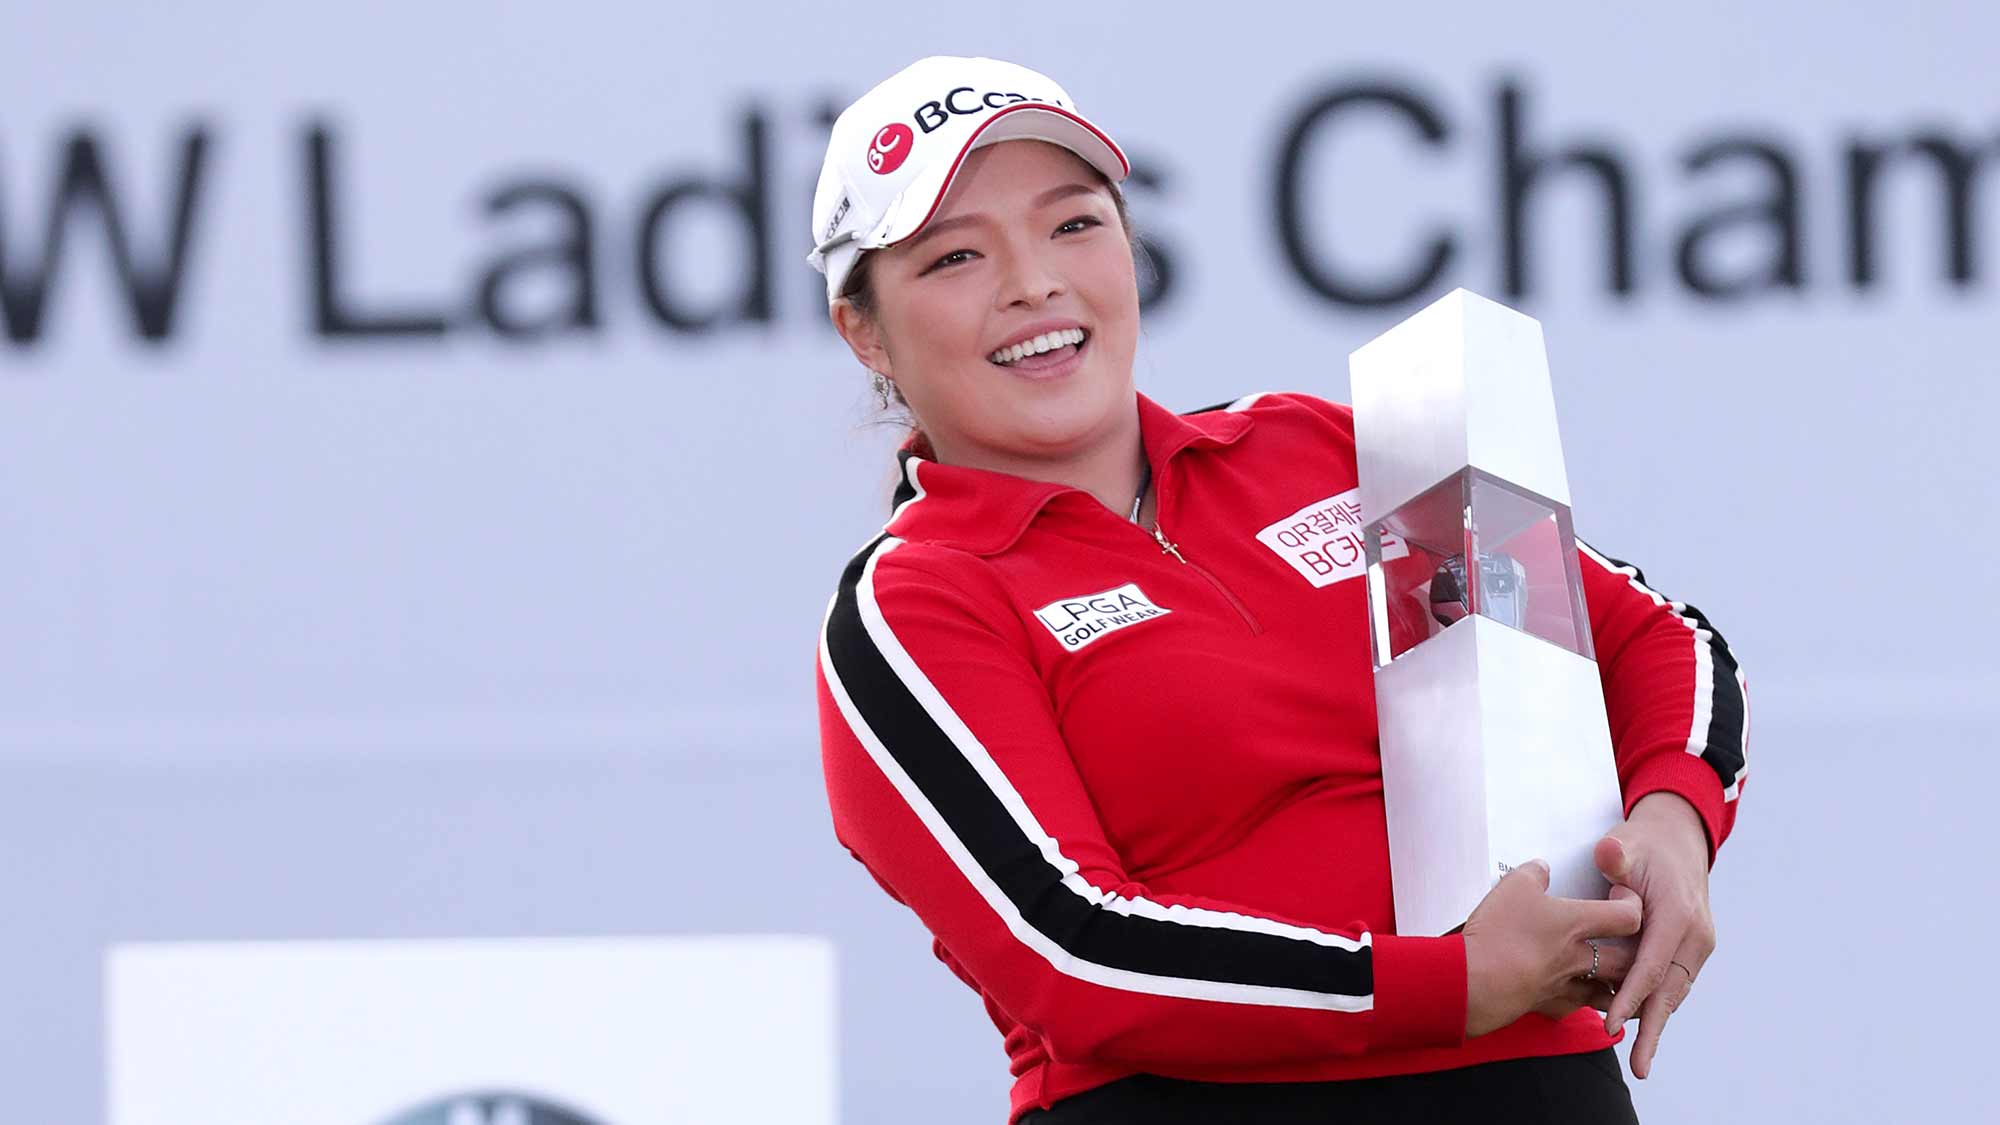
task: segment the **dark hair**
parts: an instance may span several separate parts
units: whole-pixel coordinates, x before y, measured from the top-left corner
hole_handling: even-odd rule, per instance
[[[870,278],[871,252],[864,251],[859,256],[844,282],[840,296],[846,299],[866,318],[873,319],[876,313],[875,300]],[[1123,194],[1104,174],[1093,166],[1086,165],[1097,180],[1111,195],[1121,227],[1136,256],[1138,247]],[[891,383],[889,393],[894,404],[906,413],[905,423],[911,433],[917,437],[923,447],[928,447],[928,439],[913,416],[907,414],[909,408],[898,387]]]

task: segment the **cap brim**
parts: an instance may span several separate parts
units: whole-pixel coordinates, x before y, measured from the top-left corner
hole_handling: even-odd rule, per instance
[[[1022,103],[1003,107],[981,122],[949,162],[939,161],[913,179],[874,230],[860,242],[862,248],[881,248],[915,235],[934,216],[968,154],[975,149],[1006,140],[1036,139],[1062,146],[1085,160],[1114,183],[1122,182],[1130,172],[1129,160],[1112,140],[1088,120],[1068,110],[1043,103]]]

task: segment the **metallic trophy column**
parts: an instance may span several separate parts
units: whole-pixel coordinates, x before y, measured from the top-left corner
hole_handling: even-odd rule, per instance
[[[1383,776],[1398,933],[1435,936],[1456,929],[1507,870],[1537,856],[1551,864],[1551,895],[1602,899],[1609,887],[1591,861],[1594,842],[1622,819],[1622,804],[1579,571],[1564,463],[1540,324],[1520,313],[1458,288],[1350,355]]]

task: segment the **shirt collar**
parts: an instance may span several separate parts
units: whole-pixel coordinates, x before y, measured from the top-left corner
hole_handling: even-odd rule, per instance
[[[1035,481],[996,471],[944,464],[931,459],[931,450],[914,435],[897,452],[902,474],[895,495],[895,507],[884,530],[901,539],[934,543],[987,556],[1009,548],[1047,504],[1068,492],[1096,501],[1080,488],[1055,482]],[[1142,443],[1155,482],[1165,480],[1167,463],[1177,454],[1190,446],[1224,446],[1237,441],[1252,425],[1248,414],[1212,408],[1183,416],[1135,391]]]

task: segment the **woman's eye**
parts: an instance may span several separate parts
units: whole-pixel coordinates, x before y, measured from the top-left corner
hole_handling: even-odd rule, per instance
[[[1079,230],[1102,225],[1100,220],[1092,216],[1079,216],[1064,223],[1057,228],[1057,233],[1063,233],[1075,229]]]
[[[955,265],[968,260],[973,256],[973,252],[969,250],[957,250],[943,256],[931,264],[924,272],[928,273],[939,268]]]

